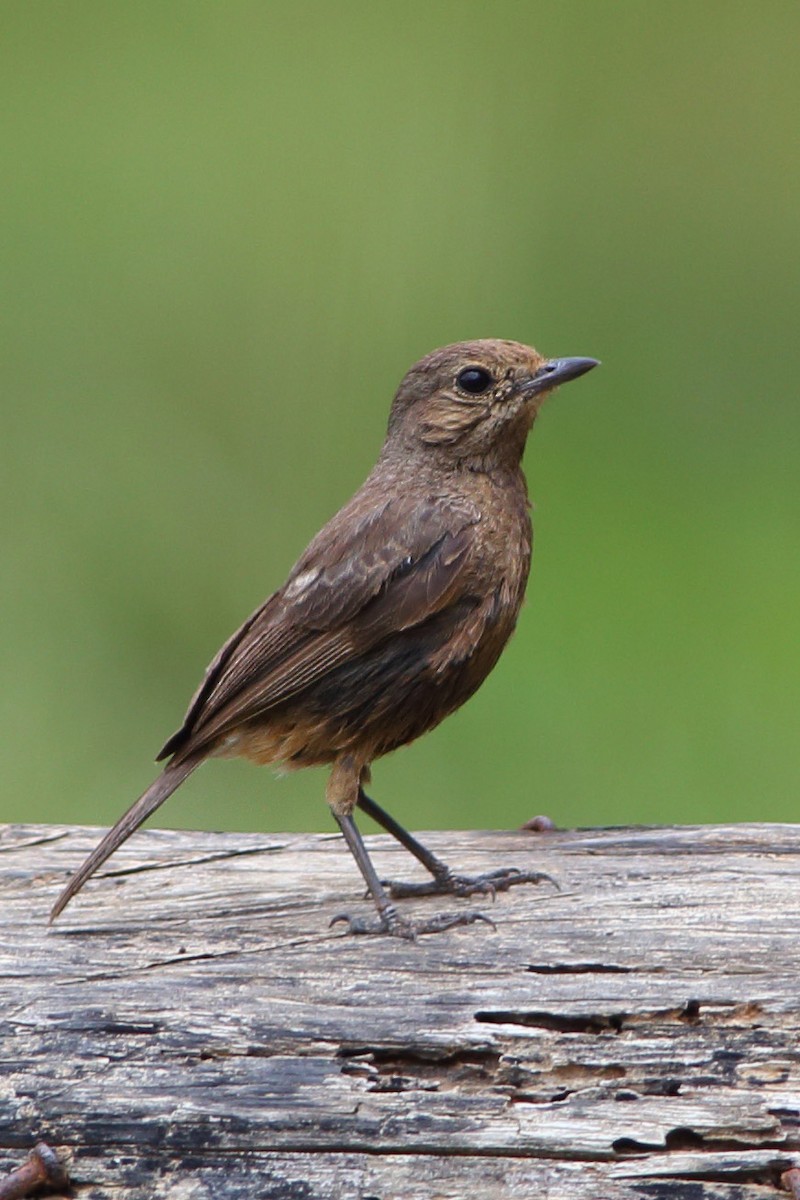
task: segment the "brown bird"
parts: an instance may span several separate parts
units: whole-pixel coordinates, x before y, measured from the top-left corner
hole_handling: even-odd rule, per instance
[[[391,406],[387,435],[376,465],[362,487],[310,543],[282,588],[270,596],[224,645],[207,670],[180,729],[166,743],[157,759],[170,759],[160,776],[106,835],[63,890],[51,913],[52,921],[104,861],[210,756],[244,756],[257,762],[290,768],[332,763],[326,797],[377,907],[377,920],[342,916],[353,933],[387,933],[405,938],[483,919],[477,912],[444,913],[414,924],[401,917],[389,896],[490,893],[548,877],[504,868],[475,878],[456,875],[363,792],[373,760],[421,736],[469,698],[491,671],[516,625],[529,571],[533,532],[521,460],[526,440],[543,397],[559,384],[578,377],[598,364],[591,358],[546,359],[529,346],[502,340],[475,340],[437,349],[410,368]],[[429,884],[382,884],[374,868],[352,814],[357,805],[399,840],[433,876]]]

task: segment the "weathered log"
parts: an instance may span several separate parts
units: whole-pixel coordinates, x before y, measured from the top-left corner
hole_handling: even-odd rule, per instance
[[[548,870],[562,887],[519,887],[490,901],[404,900],[410,913],[468,904],[490,914],[498,928],[474,924],[413,942],[347,935],[330,917],[367,908],[354,867],[338,836],[252,835],[149,831],[132,838],[51,929],[46,913],[66,877],[96,840],[97,830],[9,826],[0,832],[0,1174],[17,1166],[37,1139],[59,1149],[79,1197],[298,1200],[486,1197],[567,1200],[762,1200],[778,1192],[780,1174],[800,1162],[800,827],[749,824],[734,827],[617,829],[546,833],[438,833],[427,839],[457,869],[478,873],[501,864]],[[383,836],[369,839],[380,869],[389,877],[413,877],[419,867]]]

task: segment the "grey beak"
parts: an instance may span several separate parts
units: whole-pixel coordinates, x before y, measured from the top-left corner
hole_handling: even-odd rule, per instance
[[[530,379],[523,384],[523,390],[529,395],[534,395],[558,386],[582,375],[599,365],[599,361],[592,358],[577,357],[550,360],[543,364]]]

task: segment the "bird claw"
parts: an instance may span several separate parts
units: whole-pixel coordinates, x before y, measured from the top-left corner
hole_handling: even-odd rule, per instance
[[[460,897],[468,897],[476,894],[489,895],[493,901],[497,893],[507,891],[513,886],[526,883],[537,884],[544,882],[552,883],[555,888],[560,890],[557,881],[544,872],[526,871],[511,867],[501,868],[473,877],[453,874],[449,871],[424,883],[406,883],[402,881],[384,881],[384,885],[393,899],[434,895],[451,894]]]
[[[329,928],[338,923],[345,923],[347,927],[347,933],[354,935],[388,935],[411,941],[416,940],[416,930],[412,924],[395,913],[389,914],[379,914],[374,918],[355,917],[347,913],[340,913],[333,917],[329,924]]]
[[[468,910],[460,913],[439,913],[423,921],[411,922],[393,911],[381,912],[374,918],[354,917],[346,913],[339,914],[331,919],[330,926],[340,923],[346,923],[349,935],[385,935],[397,937],[410,941],[416,941],[418,936],[442,932],[451,928],[481,922],[487,923],[495,931],[495,923],[485,915],[476,911]]]

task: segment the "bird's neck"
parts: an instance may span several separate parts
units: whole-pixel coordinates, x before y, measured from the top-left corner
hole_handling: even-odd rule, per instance
[[[454,446],[442,447],[420,446],[409,450],[394,446],[385,446],[374,473],[384,478],[388,467],[393,478],[409,486],[424,482],[434,491],[469,491],[476,476],[486,476],[500,486],[527,494],[526,482],[521,463],[521,452],[509,452],[510,447],[494,447],[488,452],[457,454]]]

